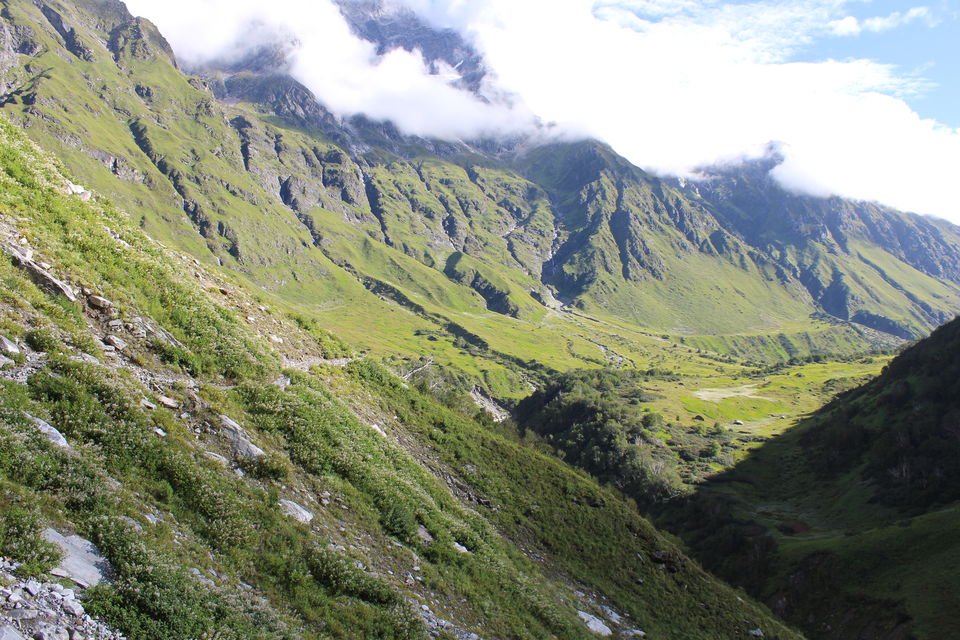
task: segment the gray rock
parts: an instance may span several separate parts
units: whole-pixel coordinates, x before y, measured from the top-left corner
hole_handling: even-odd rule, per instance
[[[92,295],[87,298],[89,305],[97,309],[106,310],[113,308],[113,303],[109,300],[100,296]]]
[[[27,640],[15,628],[8,625],[0,626],[0,640]]]
[[[175,400],[166,396],[158,396],[158,402],[163,406],[169,409],[175,409],[179,407],[179,403]]]
[[[643,631],[639,629],[628,629],[621,632],[621,637],[626,639],[637,638],[645,638],[647,634]]]
[[[424,525],[420,525],[416,533],[418,537],[425,545],[429,545],[433,543],[434,539]]]
[[[204,451],[203,456],[222,465],[227,466],[229,461],[223,456],[214,452]]]
[[[20,348],[15,343],[4,336],[0,335],[0,352],[7,356],[14,356],[20,354],[21,352]]]
[[[128,344],[122,339],[115,335],[109,335],[103,340],[107,345],[112,346],[118,350],[123,351],[128,348]]]
[[[9,366],[14,365],[16,362],[6,356],[0,355],[0,369]]]
[[[584,622],[589,630],[602,636],[607,637],[612,635],[611,629],[595,616],[583,611],[577,611],[578,615]]]
[[[764,634],[760,628],[755,629],[749,632],[751,636],[760,638],[764,637]]]
[[[455,551],[464,554],[471,554],[472,552],[466,547],[462,545],[457,542],[453,542],[452,545]]]
[[[29,579],[25,584],[23,588],[28,594],[32,596],[36,596],[40,593],[42,586],[40,583],[33,579]]]
[[[289,500],[284,499],[280,501],[280,506],[284,513],[290,517],[304,524],[308,524],[314,519],[315,515],[297,503]]]
[[[39,264],[31,259],[29,255],[14,247],[6,245],[5,250],[11,257],[14,264],[25,270],[36,284],[52,293],[65,296],[71,302],[76,302],[77,298],[71,287],[55,277]]]
[[[77,617],[84,615],[85,612],[83,606],[77,601],[73,599],[65,599],[62,603],[62,609],[68,614]]]
[[[46,422],[42,420],[24,412],[24,415],[30,419],[44,436],[54,445],[67,450],[71,448],[65,437],[56,429]]]
[[[613,623],[620,626],[622,620],[622,616],[617,612],[611,608],[607,606],[601,606],[601,609],[605,617]]]
[[[42,535],[47,541],[54,543],[61,547],[65,553],[64,557],[59,566],[51,571],[52,575],[68,578],[82,587],[88,588],[104,582],[109,571],[109,564],[93,543],[78,536],[74,535],[67,537],[48,527]]]
[[[4,617],[14,620],[21,621],[25,621],[36,620],[40,615],[40,610],[29,608],[8,610],[3,612]]]
[[[257,458],[265,455],[264,451],[249,440],[244,429],[237,422],[225,415],[220,416],[223,428],[231,442],[236,455],[245,458]]]

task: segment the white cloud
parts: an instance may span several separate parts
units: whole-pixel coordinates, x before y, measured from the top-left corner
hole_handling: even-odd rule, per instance
[[[308,87],[334,112],[345,116],[363,113],[375,119],[390,120],[407,133],[453,139],[472,136],[514,133],[528,126],[533,118],[527,110],[488,103],[452,86],[450,75],[431,75],[420,53],[397,50],[378,57],[374,45],[354,36],[337,8],[328,0],[274,0],[267,5],[259,0],[126,0],[130,10],[154,21],[170,41],[178,56],[189,64],[197,64],[218,57],[236,55],[251,47],[276,40],[279,34],[287,40],[297,39],[298,45],[292,50],[290,72]]]
[[[786,159],[775,175],[787,186],[802,191],[882,201],[890,205],[960,221],[954,186],[960,161],[960,132],[918,117],[901,98],[923,88],[917,79],[901,75],[894,67],[868,60],[790,62],[794,53],[821,38],[892,29],[918,19],[932,25],[933,13],[922,7],[876,19],[856,20],[846,11],[854,0],[758,0],[733,4],[711,0],[399,0],[435,24],[457,28],[482,51],[500,89],[517,97],[518,108],[487,104],[450,86],[445,78],[428,75],[419,54],[396,51],[379,60],[372,46],[353,37],[329,0],[274,0],[267,11],[258,0],[127,0],[132,9],[156,21],[181,56],[201,58],[223,49],[254,20],[293,32],[303,44],[294,61],[294,73],[336,112],[390,119],[410,133],[462,139],[482,133],[517,131],[535,115],[568,131],[601,138],[638,165],[655,171],[687,175],[703,164],[762,154],[771,140],[779,143]]]
[[[891,30],[918,20],[923,20],[930,26],[934,26],[937,22],[933,14],[928,7],[920,6],[912,8],[905,12],[894,12],[886,16],[880,16],[868,18],[862,21],[853,16],[847,16],[839,20],[831,21],[828,25],[835,35],[842,36],[850,36],[859,35],[865,31],[868,32],[879,33]]]

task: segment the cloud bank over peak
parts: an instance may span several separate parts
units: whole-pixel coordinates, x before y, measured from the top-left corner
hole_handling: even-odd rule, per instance
[[[528,130],[536,119],[552,123],[561,131],[601,138],[637,165],[657,172],[692,177],[700,166],[762,156],[775,141],[784,159],[773,174],[787,187],[806,193],[874,200],[902,209],[933,214],[960,222],[960,208],[952,188],[960,162],[960,132],[918,116],[904,100],[928,89],[930,84],[889,64],[867,59],[828,59],[799,63],[795,54],[822,40],[891,33],[908,24],[936,27],[941,16],[925,5],[865,18],[850,14],[863,0],[758,0],[735,2],[696,0],[389,0],[389,6],[404,6],[432,25],[458,30],[484,56],[489,96],[511,96],[510,100],[483,100],[455,84],[453,70],[433,76],[420,53],[397,49],[378,57],[375,46],[354,36],[332,0],[274,0],[268,10],[256,0],[127,0],[131,10],[155,21],[185,61],[199,62],[229,52],[238,40],[257,41],[249,34],[284,31],[301,43],[291,59],[291,73],[314,91],[327,106],[343,116],[358,113],[392,121],[407,133],[451,139],[514,134]]]

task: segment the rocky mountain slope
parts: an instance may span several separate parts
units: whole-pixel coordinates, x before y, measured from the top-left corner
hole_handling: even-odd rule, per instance
[[[745,171],[704,184],[683,186],[645,174],[599,142],[531,146],[531,142],[458,144],[404,137],[389,124],[335,117],[304,87],[283,73],[282,51],[203,71],[203,78],[181,74],[164,39],[149,22],[131,17],[119,2],[33,3],[10,1],[4,6],[4,110],[38,142],[57,152],[80,179],[142,216],[143,228],[162,241],[231,270],[289,302],[302,305],[347,336],[376,351],[434,352],[427,335],[486,348],[484,369],[498,381],[489,391],[517,395],[530,349],[516,335],[536,330],[561,335],[597,334],[605,349],[616,347],[597,326],[602,322],[666,332],[700,347],[738,352],[764,361],[815,352],[851,352],[923,334],[960,308],[956,268],[960,240],[954,226],[862,204],[795,197]],[[469,60],[478,74],[483,66],[464,42],[376,4],[349,3],[345,9],[358,32],[386,47],[420,47],[435,61]],[[579,338],[563,353],[538,354],[541,362],[557,367],[598,346]],[[393,317],[392,350],[369,337],[386,334],[368,319],[380,313]],[[441,356],[449,365],[464,366],[449,349]]]

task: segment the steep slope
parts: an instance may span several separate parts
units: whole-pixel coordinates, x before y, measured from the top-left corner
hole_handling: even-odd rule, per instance
[[[959,584],[951,568],[960,556],[957,536],[960,490],[957,376],[960,365],[960,320],[953,320],[893,360],[876,380],[843,394],[791,430],[760,448],[746,461],[705,485],[689,504],[666,509],[659,521],[683,533],[694,552],[709,566],[766,599],[775,610],[803,627],[811,636],[829,638],[936,638],[957,624]]]
[[[630,334],[628,350],[638,356],[650,348],[637,326],[678,334],[695,346],[771,360],[815,352],[854,352],[925,332],[960,306],[952,267],[957,244],[954,228],[890,212],[890,224],[903,222],[902,252],[878,242],[880,228],[844,250],[816,241],[785,251],[757,242],[716,200],[646,175],[597,142],[563,144],[524,150],[517,145],[467,145],[403,137],[390,124],[334,117],[306,88],[283,74],[283,49],[256,52],[246,61],[204,71],[204,78],[181,74],[161,34],[114,2],[47,2],[40,7],[21,0],[4,3],[3,109],[39,143],[56,152],[83,181],[142,216],[142,228],[161,241],[228,269],[379,354],[424,354],[477,375],[498,396],[523,395],[523,377],[539,375],[531,359],[556,370],[605,360],[603,349],[623,349],[614,335]],[[475,56],[461,41],[371,3],[350,3],[353,27],[385,47],[419,47],[438,60]],[[906,249],[922,230],[925,244],[940,243],[923,261]],[[774,205],[749,214],[779,219]],[[537,349],[527,342],[535,331],[543,336]],[[469,362],[460,353],[464,344],[474,351]]]
[[[29,573],[44,573],[57,563],[55,548],[36,536],[45,523],[94,540],[110,569],[103,583],[83,592],[84,608],[132,638],[189,638],[206,634],[240,638],[397,638],[446,637],[595,638],[586,625],[674,638],[748,637],[757,627],[771,638],[799,638],[760,608],[702,571],[616,494],[485,425],[439,404],[370,361],[343,356],[351,350],[329,334],[256,301],[240,283],[228,283],[198,262],[157,245],[100,197],[71,191],[72,184],[11,125],[0,121],[0,208],[3,352],[0,386],[0,481],[3,485],[0,545]]]

